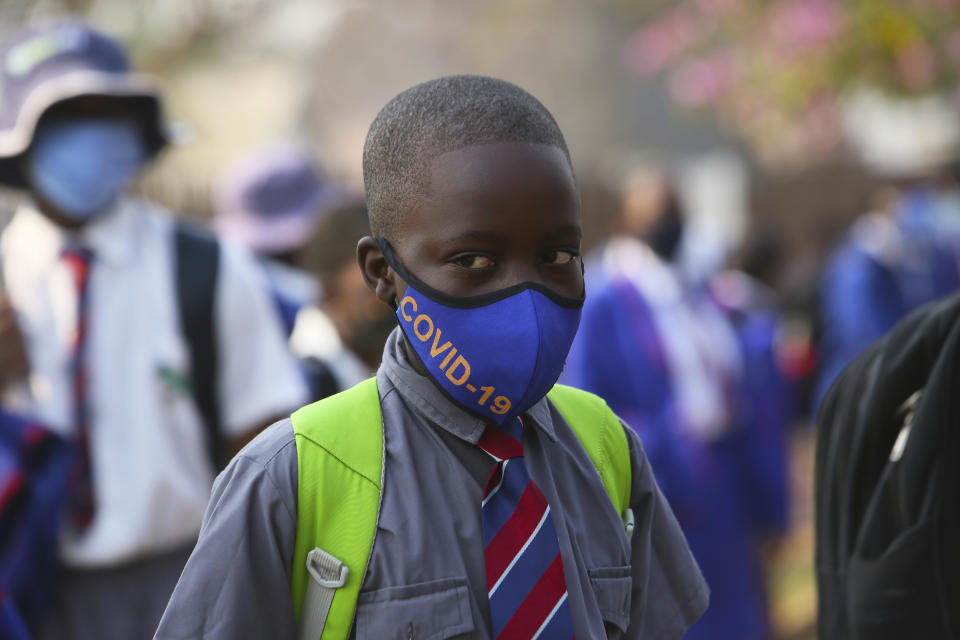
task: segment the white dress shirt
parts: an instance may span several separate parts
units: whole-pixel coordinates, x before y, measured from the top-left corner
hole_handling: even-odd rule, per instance
[[[77,567],[111,566],[190,543],[197,536],[213,478],[204,426],[189,387],[190,351],[181,330],[175,280],[174,220],[166,211],[136,200],[125,200],[72,236],[32,209],[20,208],[0,237],[0,256],[5,284],[26,341],[31,368],[28,381],[4,393],[3,404],[32,415],[68,438],[73,433],[70,362],[77,307],[75,287],[59,253],[66,244],[79,244],[94,252],[89,283],[87,355],[90,448],[96,504],[95,520],[82,536],[63,536],[61,552],[65,564]],[[238,436],[304,403],[307,393],[295,362],[285,345],[278,319],[254,259],[233,248],[222,247],[214,304],[214,323],[219,359],[218,390],[224,436]]]

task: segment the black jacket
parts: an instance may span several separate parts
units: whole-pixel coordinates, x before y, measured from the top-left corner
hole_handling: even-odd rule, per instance
[[[839,377],[825,397],[817,420],[816,481],[816,566],[820,605],[819,637],[823,640],[868,638],[872,640],[911,638],[960,639],[960,294],[915,311],[852,362]]]

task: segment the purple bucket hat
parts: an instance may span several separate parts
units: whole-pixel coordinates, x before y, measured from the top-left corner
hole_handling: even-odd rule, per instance
[[[158,91],[150,79],[132,71],[127,54],[119,43],[81,22],[69,21],[28,28],[20,32],[0,48],[0,184],[18,188],[27,186],[18,163],[19,156],[28,149],[38,122],[45,111],[59,102],[86,95],[107,96],[130,100],[146,124],[151,155],[167,144],[169,137]]]
[[[228,167],[219,177],[214,189],[214,223],[218,233],[227,240],[238,243],[257,253],[282,253],[296,249],[306,244],[315,225],[323,213],[342,200],[344,193],[343,188],[324,179],[311,159],[300,150],[285,148],[253,154]]]

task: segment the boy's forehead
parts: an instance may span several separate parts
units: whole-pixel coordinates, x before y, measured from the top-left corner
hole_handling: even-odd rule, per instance
[[[577,196],[575,180],[565,153],[555,146],[527,143],[497,143],[462,148],[435,156],[427,168],[428,176],[424,197],[437,201],[450,200],[482,202],[495,199],[543,197],[561,200]]]
[[[405,232],[427,231],[441,233],[449,226],[482,228],[497,220],[521,223],[532,214],[543,217],[543,211],[554,212],[557,224],[580,224],[579,195],[571,167],[564,150],[550,145],[511,142],[477,145],[446,152],[434,157],[425,170],[427,180],[413,215],[404,216]],[[546,216],[549,224],[553,216]]]

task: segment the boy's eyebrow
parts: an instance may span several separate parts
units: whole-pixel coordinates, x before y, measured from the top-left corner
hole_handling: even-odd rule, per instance
[[[450,242],[459,243],[466,243],[473,242],[489,244],[505,243],[509,243],[510,239],[509,235],[492,231],[476,230],[467,230],[449,239]],[[571,236],[575,236],[578,241],[582,238],[582,231],[580,226],[575,224],[569,224],[561,227],[549,230],[541,235],[541,241],[548,242],[557,239],[567,239]]]
[[[452,242],[475,242],[492,244],[497,243],[504,243],[509,242],[509,237],[504,234],[491,231],[475,230],[467,230],[449,239]]]

